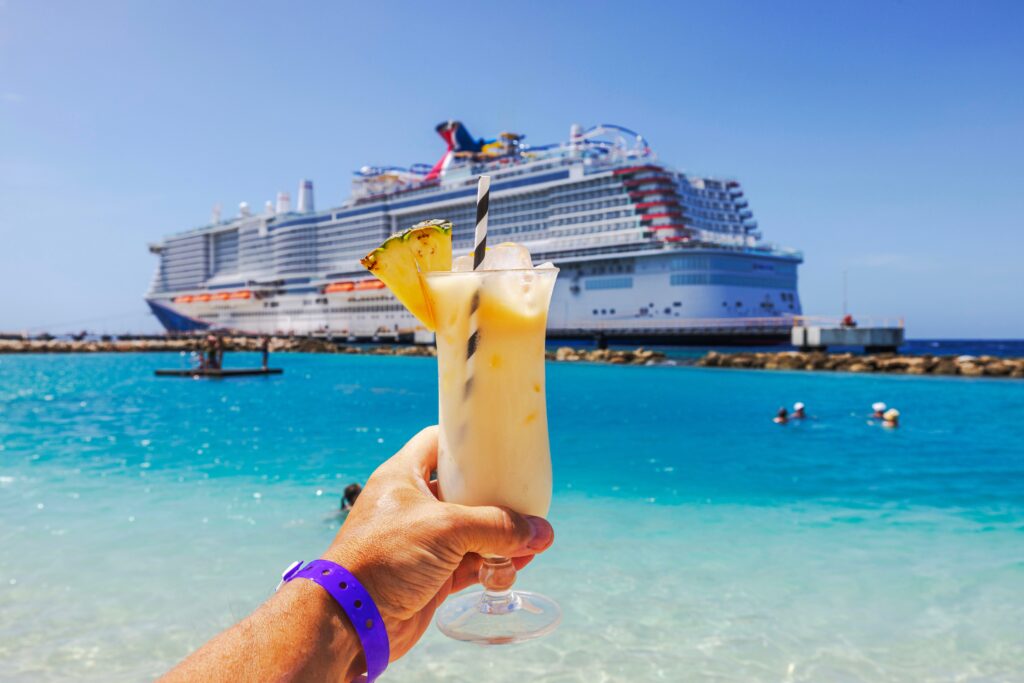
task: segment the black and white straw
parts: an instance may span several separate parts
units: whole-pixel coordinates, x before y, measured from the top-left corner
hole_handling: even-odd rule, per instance
[[[482,175],[478,179],[476,221],[473,257],[473,270],[478,270],[484,261],[486,250],[486,237],[488,221],[490,176]],[[469,320],[469,331],[467,343],[467,352],[465,394],[467,398],[471,392],[474,374],[474,357],[479,344],[479,332],[477,314],[480,302],[480,287],[476,287],[470,303]]]

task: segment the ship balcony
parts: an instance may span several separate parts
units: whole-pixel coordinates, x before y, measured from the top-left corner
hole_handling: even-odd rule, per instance
[[[656,207],[680,207],[680,201],[674,198],[665,200],[641,202],[634,205],[636,209],[644,209]]]
[[[665,212],[641,214],[640,218],[642,222],[651,221],[661,219],[677,219],[683,216],[683,211],[668,211]]]
[[[664,169],[655,165],[642,165],[640,166],[636,166],[617,169],[613,171],[613,175],[627,175],[643,171],[647,171],[664,172]]]
[[[741,210],[738,214],[741,219],[746,222],[753,218],[753,213],[749,210]]]
[[[673,200],[678,201],[678,196],[674,188],[664,188],[632,191],[628,193],[629,197],[633,199],[648,198],[648,201],[669,201]]]
[[[740,199],[734,202],[734,206],[739,209],[745,208],[749,206],[749,202],[745,199]]]
[[[650,177],[628,179],[622,182],[623,186],[628,187],[637,187],[647,185],[655,185],[669,187],[675,187],[675,182],[672,178],[665,176],[648,176]]]

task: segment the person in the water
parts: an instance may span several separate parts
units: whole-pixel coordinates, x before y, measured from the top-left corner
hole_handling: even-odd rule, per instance
[[[898,410],[894,408],[885,411],[882,417],[882,426],[886,428],[897,428],[899,425],[899,420],[900,414]]]
[[[235,683],[239,681],[343,681],[374,680],[388,662],[402,658],[420,639],[433,620],[435,610],[451,595],[477,582],[483,557],[509,557],[517,570],[553,544],[554,531],[545,519],[519,514],[505,507],[456,505],[438,500],[426,475],[437,466],[438,432],[435,426],[418,434],[396,456],[380,465],[358,496],[367,500],[358,509],[354,508],[333,542],[314,563],[296,562],[287,569],[279,587],[254,613],[203,646],[161,679],[161,683]],[[401,680],[401,673],[377,680]],[[229,572],[222,572],[225,585],[230,581]]]
[[[805,411],[805,404],[801,402],[794,403],[793,410],[791,415],[791,419],[804,419],[807,417]]]
[[[886,403],[882,402],[877,402],[872,404],[872,413],[871,417],[875,419],[884,419],[884,414],[887,409]]]
[[[269,350],[270,338],[267,336],[263,336],[260,341],[259,347],[261,352],[262,369],[267,371],[269,360]]]
[[[359,495],[362,491],[362,486],[358,483],[352,483],[345,488],[340,505],[340,511],[345,512],[350,511]]]
[[[773,422],[777,424],[784,424],[788,423],[788,413],[785,407],[780,407],[776,415],[773,419]]]

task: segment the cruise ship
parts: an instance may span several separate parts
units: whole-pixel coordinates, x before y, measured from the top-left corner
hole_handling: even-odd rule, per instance
[[[217,208],[210,224],[174,234],[149,248],[160,259],[146,301],[159,322],[171,333],[218,329],[249,333],[321,335],[358,340],[430,341],[432,337],[358,261],[388,236],[428,218],[446,218],[454,223],[453,244],[456,255],[469,251],[473,237],[477,177],[483,173],[492,176],[488,242],[514,241],[528,246],[536,262],[552,261],[561,269],[549,314],[549,336],[675,343],[773,343],[786,341],[794,319],[801,311],[796,279],[801,253],[765,243],[737,180],[696,175],[661,164],[643,136],[619,125],[571,126],[567,142],[533,146],[517,133],[502,133],[492,140],[474,138],[460,121],[445,121],[435,128],[447,147],[437,164],[401,167],[364,167],[354,174],[350,199],[333,209],[315,210],[312,181],[301,180],[295,209],[283,191],[259,213],[243,202],[236,217],[223,220]]]

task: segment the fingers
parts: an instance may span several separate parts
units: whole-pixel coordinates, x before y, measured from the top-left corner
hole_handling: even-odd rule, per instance
[[[423,429],[405,444],[398,452],[382,465],[380,469],[406,476],[410,476],[418,481],[429,481],[430,473],[437,468],[438,434],[438,429],[435,425]]]
[[[467,506],[448,504],[447,508],[453,539],[460,545],[457,550],[463,554],[472,553],[510,557],[518,557],[538,553],[548,548],[553,541],[554,533],[550,524],[544,518],[528,515],[523,515],[507,509],[493,506]]]

